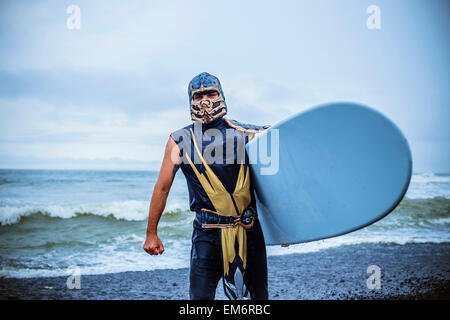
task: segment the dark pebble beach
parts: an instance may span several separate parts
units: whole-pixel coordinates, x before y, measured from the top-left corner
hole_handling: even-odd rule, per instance
[[[371,245],[343,246],[309,253],[281,255],[268,257],[268,273],[269,299],[296,300],[399,299],[414,300],[421,299],[441,299],[446,300],[450,298],[450,243],[423,243],[425,244],[387,245]],[[168,300],[189,299],[189,268],[171,269],[81,276],[81,289],[67,289],[67,277],[13,278],[0,278],[0,299],[81,299],[112,300],[123,299]],[[381,274],[379,289],[367,287],[367,279],[373,274],[367,272],[367,268],[372,265],[378,266]],[[226,299],[220,282],[216,292],[216,299]]]

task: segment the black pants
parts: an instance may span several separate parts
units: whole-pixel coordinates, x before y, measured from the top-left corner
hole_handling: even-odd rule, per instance
[[[222,249],[220,241],[220,229],[212,229],[202,228],[197,214],[193,224],[194,228],[192,238],[192,244],[190,266],[190,300],[213,300],[218,282],[223,277],[223,270]],[[244,279],[245,284],[249,290],[250,294],[252,300],[268,300],[267,279],[267,267],[265,243],[259,221],[255,221],[254,227],[247,229],[247,264]]]

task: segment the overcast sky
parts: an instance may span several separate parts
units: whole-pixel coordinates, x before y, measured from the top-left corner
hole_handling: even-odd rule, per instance
[[[270,124],[320,103],[342,100],[361,102],[379,110],[393,120],[407,136],[413,152],[414,171],[450,172],[449,89],[450,85],[450,2],[446,0],[408,0],[366,1],[362,0],[280,1],[153,0],[131,1],[36,1],[0,0],[0,168],[91,168],[158,169],[169,133],[190,123],[187,86],[192,77],[205,70],[221,78],[231,119],[258,124]],[[368,6],[373,4],[381,8],[381,30],[369,30],[366,25]],[[67,7],[72,4],[80,7],[81,29],[69,29]]]

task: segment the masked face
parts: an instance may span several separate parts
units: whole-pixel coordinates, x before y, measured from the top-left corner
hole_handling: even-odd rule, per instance
[[[207,123],[224,116],[227,112],[225,101],[219,82],[217,78],[207,73],[202,73],[193,79],[190,84],[189,90],[191,113],[191,117],[193,121],[202,121],[203,123]]]
[[[211,91],[198,92],[193,95],[191,106],[191,111],[192,119],[195,121],[201,120],[204,123],[208,123],[222,116],[226,113],[221,104],[225,101],[220,97],[220,93],[215,90],[209,90]]]

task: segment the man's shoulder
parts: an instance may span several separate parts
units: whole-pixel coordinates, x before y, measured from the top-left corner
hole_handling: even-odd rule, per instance
[[[170,133],[170,136],[177,144],[182,141],[182,137],[187,136],[189,136],[190,130],[191,129],[192,129],[194,124],[192,123],[184,127],[178,129]]]
[[[229,127],[233,128],[240,131],[251,132],[259,132],[267,129],[271,126],[269,125],[258,125],[240,122],[236,120],[232,119],[225,118],[225,120]]]
[[[192,127],[193,129],[194,123],[192,123],[190,124],[185,126],[181,128],[177,129],[171,133],[175,132],[184,131],[189,131]]]

